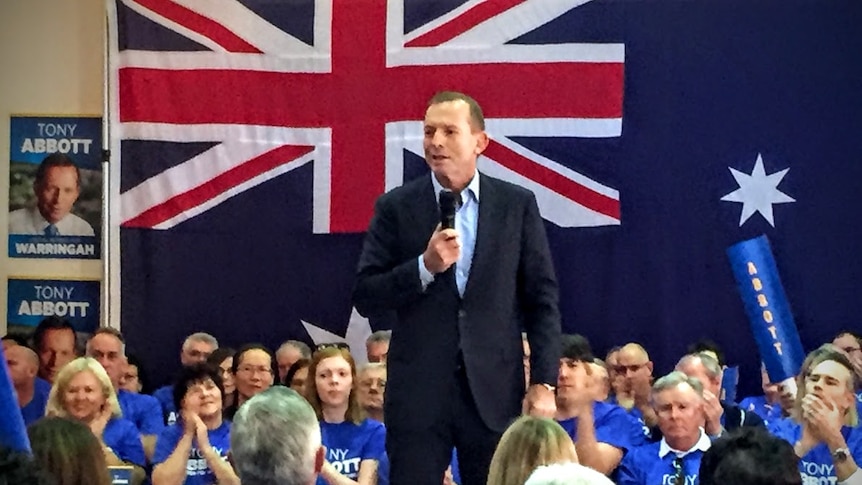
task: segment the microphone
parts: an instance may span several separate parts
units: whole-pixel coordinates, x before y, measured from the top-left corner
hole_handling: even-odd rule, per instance
[[[457,210],[461,205],[462,201],[460,195],[451,191],[443,190],[439,192],[439,204],[442,229],[455,229],[455,214]]]

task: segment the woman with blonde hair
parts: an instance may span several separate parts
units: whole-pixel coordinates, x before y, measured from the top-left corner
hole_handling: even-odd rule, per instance
[[[491,462],[488,476],[487,485],[523,485],[532,472],[539,466],[557,463],[577,463],[578,459],[574,443],[562,426],[552,419],[527,416],[523,416],[510,425],[499,441]]]
[[[367,417],[358,402],[355,389],[356,377],[356,365],[348,350],[336,347],[327,347],[316,351],[313,355],[305,386],[305,396],[315,411],[320,421],[322,440],[327,452],[326,459],[317,482],[318,485],[377,485],[378,463],[384,457],[385,429],[382,424]]]
[[[804,483],[815,482],[862,483],[862,474],[857,463],[862,463],[862,429],[859,425],[857,405],[855,394],[855,377],[853,365],[843,352],[829,343],[811,352],[806,358],[797,377],[798,392],[791,418],[770,423],[770,432],[792,444],[796,455],[800,458],[799,465]]]
[[[108,466],[132,466],[134,479],[142,479],[144,475],[145,455],[139,432],[132,422],[123,419],[116,393],[105,370],[95,359],[88,357],[81,357],[70,362],[61,369],[52,386],[46,407],[46,415],[74,419],[88,426],[100,443]]]

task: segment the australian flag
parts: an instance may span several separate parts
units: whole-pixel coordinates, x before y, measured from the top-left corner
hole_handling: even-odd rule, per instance
[[[303,322],[312,322],[335,335],[345,335],[351,314],[350,293],[362,240],[377,196],[410,178],[427,174],[421,155],[422,121],[426,100],[442,89],[472,94],[484,108],[492,143],[478,163],[483,172],[528,187],[536,194],[547,228],[560,286],[564,331],[586,334],[598,349],[638,340],[652,353],[659,373],[669,370],[689,342],[707,336],[723,346],[731,363],[742,365],[742,385],[758,376],[756,350],[725,254],[729,245],[764,233],[770,238],[804,344],[811,349],[854,321],[862,271],[854,222],[859,220],[862,140],[858,106],[862,106],[862,7],[853,1],[813,1],[355,0],[119,0],[111,5],[111,139],[119,160],[112,184],[114,234],[120,234],[119,278],[110,284],[123,297],[109,313],[148,362],[175,362],[181,339],[192,331],[207,330],[229,345],[256,340],[272,345],[288,338],[310,340]],[[371,318],[375,330],[391,322]]]

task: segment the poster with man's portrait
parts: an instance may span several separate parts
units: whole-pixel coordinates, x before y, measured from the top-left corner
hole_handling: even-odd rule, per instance
[[[102,119],[97,117],[12,116],[11,120],[10,157],[9,244],[9,257],[24,258],[100,259],[100,235],[102,228]]]

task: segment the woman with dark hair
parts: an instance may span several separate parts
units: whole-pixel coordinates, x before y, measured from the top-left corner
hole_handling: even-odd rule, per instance
[[[289,367],[282,384],[287,386],[301,394],[304,394],[305,383],[308,377],[308,369],[311,363],[310,359],[301,358]]]
[[[226,409],[233,404],[235,385],[234,375],[232,371],[233,359],[236,352],[233,348],[227,347],[220,347],[212,352],[207,359],[208,364],[217,368],[222,379],[223,391],[223,408]]]
[[[233,358],[232,371],[236,388],[234,393],[233,402],[225,411],[226,418],[231,420],[239,406],[255,395],[268,389],[274,384],[277,373],[277,362],[272,352],[266,347],[260,344],[246,344],[239,349]]]
[[[208,363],[183,368],[173,388],[174,405],[179,411],[178,422],[163,429],[157,440],[153,460],[154,466],[152,476],[153,485],[206,485],[215,483],[239,485],[239,479],[227,459],[230,445],[230,422],[223,418],[222,404],[223,388],[219,371]]]
[[[854,367],[845,353],[829,343],[811,352],[804,361],[797,377],[798,392],[791,418],[770,423],[770,432],[792,444],[796,455],[800,458],[799,465],[804,483],[842,483],[851,484],[862,483],[862,473],[858,465],[862,460],[862,428],[859,424],[856,398],[854,393],[855,385]]]
[[[384,454],[385,428],[381,423],[367,418],[358,402],[355,390],[356,372],[355,363],[348,350],[335,347],[329,347],[316,351],[313,355],[305,386],[305,395],[317,415],[321,425],[322,443],[326,448],[326,459],[317,481],[317,485],[376,485],[379,462]]]
[[[36,422],[27,429],[34,458],[44,472],[52,476],[54,485],[109,485],[111,481],[108,471],[105,456],[99,441],[85,424],[73,419],[54,417],[46,417]]]

